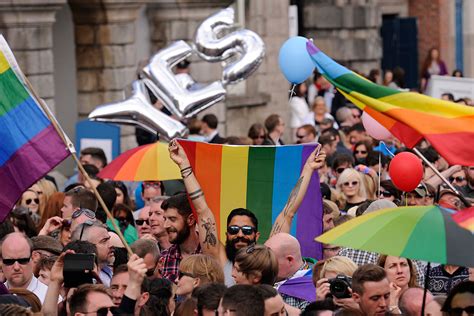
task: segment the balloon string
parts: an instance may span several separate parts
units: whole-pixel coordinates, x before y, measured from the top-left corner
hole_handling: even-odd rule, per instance
[[[380,197],[381,191],[381,168],[382,170],[381,161],[381,152],[379,152],[379,160],[378,177],[378,197]]]
[[[295,90],[296,84],[293,84],[292,88],[289,90],[290,96],[289,100],[289,104],[291,103],[294,93],[295,95]]]
[[[405,206],[408,206],[408,192],[405,192]]]

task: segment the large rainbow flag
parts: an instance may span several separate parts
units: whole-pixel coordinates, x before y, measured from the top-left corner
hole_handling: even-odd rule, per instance
[[[474,165],[474,108],[450,102],[411,92],[404,92],[375,84],[340,65],[326,55],[310,41],[307,41],[307,50],[317,68],[327,80],[331,82],[344,96],[379,122],[407,146],[413,148],[424,136],[438,152],[451,164],[470,166]]]
[[[39,106],[37,101],[30,93],[25,83],[24,76],[19,68],[13,55],[4,38],[0,34],[0,191],[0,223],[6,217],[22,193],[69,155],[67,148]]]
[[[303,166],[316,145],[262,146],[264,147],[217,145],[183,140],[179,140],[187,154],[196,176],[202,188],[209,206],[215,215],[221,240],[225,240],[226,222],[228,214],[235,208],[246,208],[255,213],[259,221],[259,229],[261,236],[259,242],[263,243],[269,236],[273,222],[281,211],[286,203],[290,193],[299,178]],[[291,233],[300,241],[303,256],[322,259],[321,245],[314,242],[314,237],[322,234],[322,203],[318,173],[314,172],[306,194],[294,220]]]

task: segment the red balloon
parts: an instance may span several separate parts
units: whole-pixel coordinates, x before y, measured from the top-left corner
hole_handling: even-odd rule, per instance
[[[417,156],[412,153],[408,152],[403,152],[398,154],[394,157],[390,163],[389,169],[389,173],[392,181],[397,188],[405,192],[409,192],[414,190],[418,186],[421,181],[423,177],[423,166],[421,160]]]

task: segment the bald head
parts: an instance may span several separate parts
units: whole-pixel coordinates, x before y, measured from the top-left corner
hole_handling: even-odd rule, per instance
[[[423,299],[423,294],[424,290],[421,288],[410,288],[403,292],[400,298],[399,306],[403,314],[409,316],[417,316],[421,314],[421,310]],[[426,300],[426,304],[430,303],[433,299],[433,295],[429,292],[427,292]]]
[[[279,233],[274,235],[265,242],[265,245],[271,249],[274,253],[277,258],[279,266],[279,270],[278,279],[284,279],[293,274],[302,266],[303,262],[300,245],[297,239],[291,235],[286,233]]]

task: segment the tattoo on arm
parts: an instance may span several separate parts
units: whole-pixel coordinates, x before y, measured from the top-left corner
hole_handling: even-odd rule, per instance
[[[304,176],[303,176],[298,179],[298,180],[290,194],[287,202],[284,208],[284,215],[285,217],[288,213],[289,209],[293,206],[297,196],[300,190],[301,186]]]
[[[273,235],[281,232],[281,228],[282,228],[281,224],[279,222],[275,222],[275,223],[270,234],[271,237]]]
[[[202,223],[201,225],[205,230],[206,231],[205,238],[203,242],[204,245],[215,247],[217,243],[216,230],[215,226],[215,222],[211,221],[211,219],[201,219]]]

